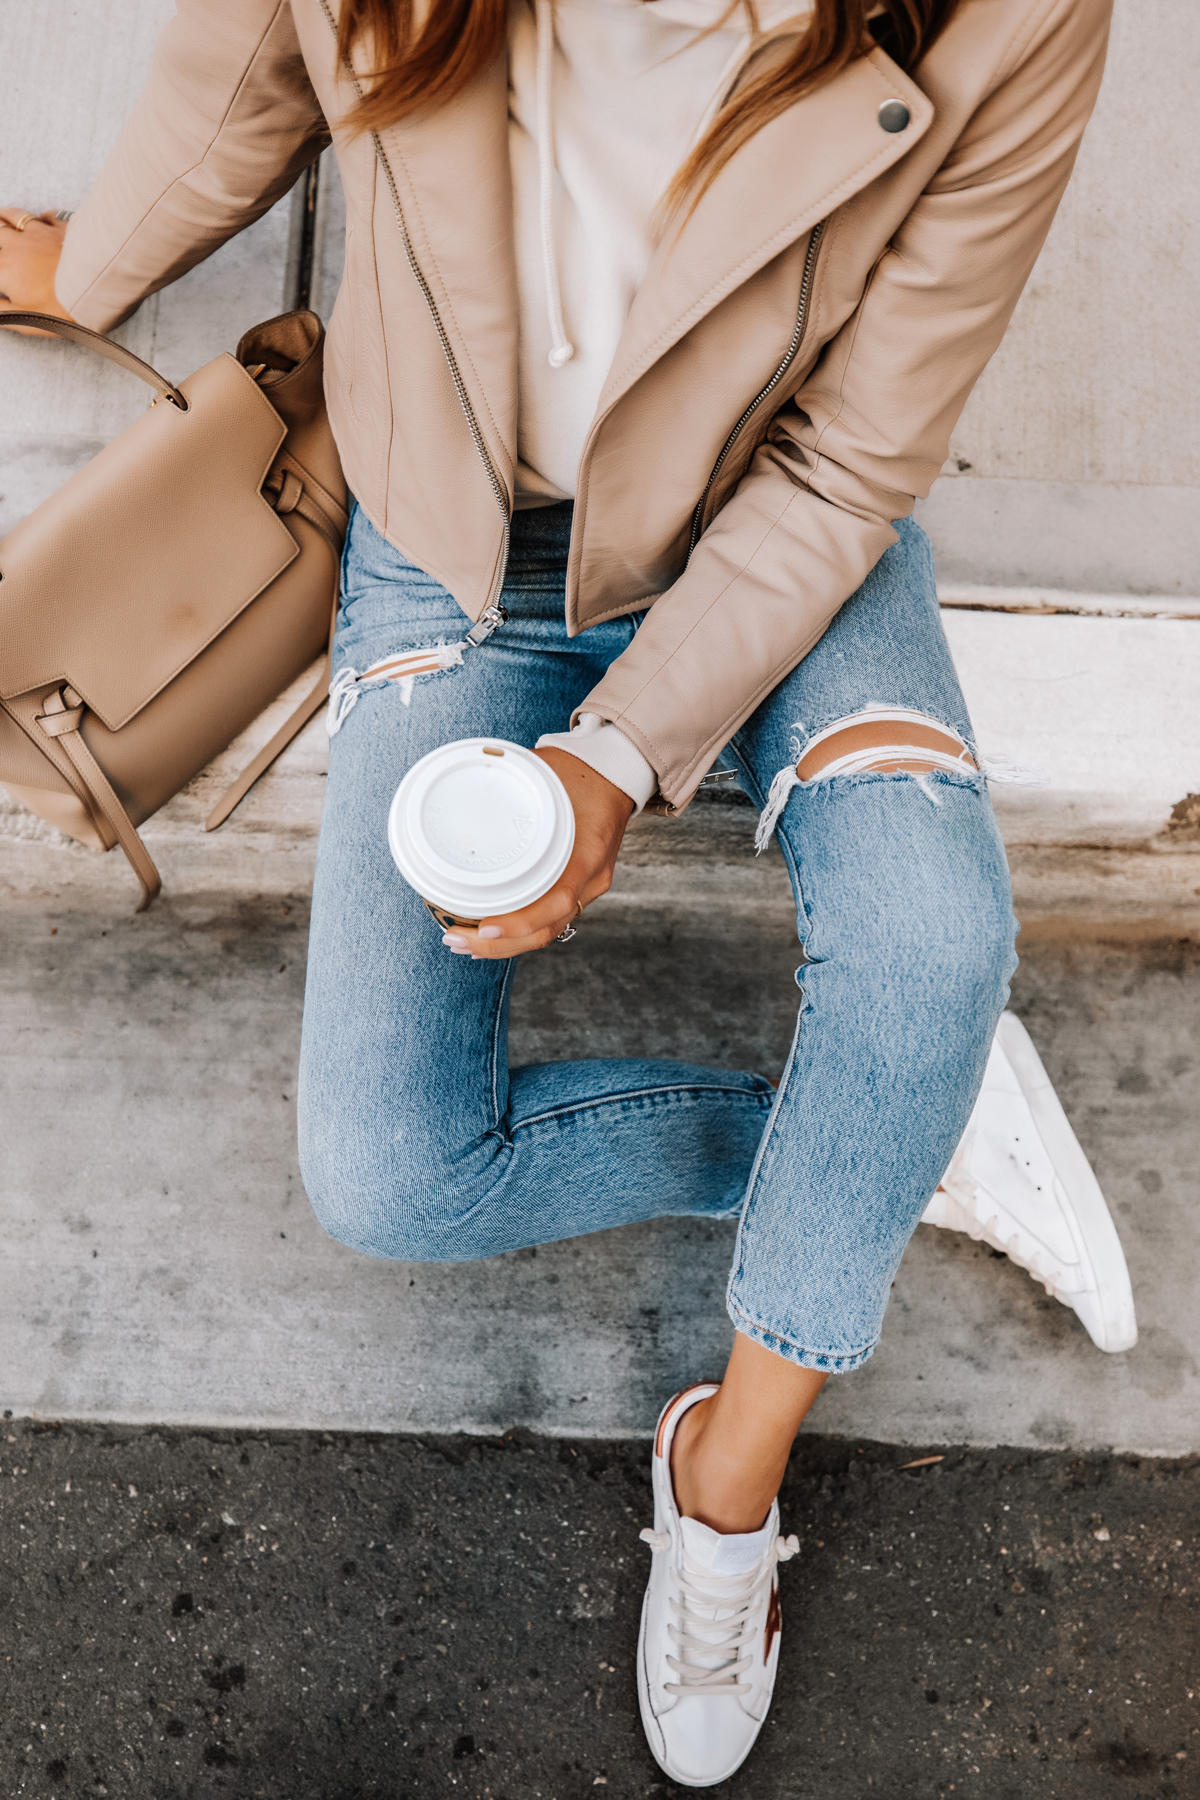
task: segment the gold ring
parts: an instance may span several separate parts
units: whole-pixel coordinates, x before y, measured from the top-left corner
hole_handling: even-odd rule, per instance
[[[26,212],[16,223],[12,228],[23,232],[28,223],[36,219],[36,215]]]

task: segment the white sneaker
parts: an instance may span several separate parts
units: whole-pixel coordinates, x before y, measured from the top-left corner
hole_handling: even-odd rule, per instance
[[[1005,1013],[1000,1020],[978,1102],[942,1183],[923,1215],[923,1222],[962,1231],[1000,1251],[1042,1283],[1048,1293],[1075,1310],[1098,1348],[1112,1353],[1129,1349],[1138,1341],[1134,1304],[1123,1251],[1101,1190],[1025,1028],[1014,1014]]]
[[[638,1651],[638,1691],[642,1722],[653,1756],[668,1776],[683,1786],[706,1788],[732,1776],[749,1754],[767,1716],[778,1662],[781,1622],[776,1565],[800,1549],[797,1537],[778,1537],[779,1516],[776,1502],[759,1532],[727,1536],[678,1513],[670,1470],[671,1443],[677,1423],[690,1406],[717,1393],[719,1384],[701,1383],[678,1394],[665,1406],[658,1422],[652,1462],[655,1527],[639,1534],[655,1553],[642,1611]]]

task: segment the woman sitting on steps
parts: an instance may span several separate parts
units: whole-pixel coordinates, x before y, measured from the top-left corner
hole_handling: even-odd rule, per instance
[[[315,888],[300,1090],[301,1160],[311,1202],[330,1233],[374,1256],[471,1259],[669,1213],[741,1220],[727,1298],[736,1338],[725,1377],[668,1401],[655,1436],[653,1557],[636,1667],[643,1721],[653,1756],[682,1785],[711,1786],[740,1767],[767,1716],[778,1655],[779,1485],[798,1427],[826,1379],[871,1356],[901,1253],[921,1216],[986,1237],[1048,1282],[1107,1350],[1134,1341],[1129,1281],[1106,1207],[1024,1031],[1003,1009],[1014,962],[1010,884],[981,759],[941,626],[929,543],[908,515],[940,471],[959,411],[1004,331],[1064,190],[1103,69],[1109,0],[428,0],[180,0],[143,93],[90,198],[69,224],[10,208],[0,216],[0,286],[10,307],[60,311],[104,332],[274,204],[332,139],[347,199],[347,261],[325,363],[330,416],[356,505],[346,546],[335,674],[462,635],[463,614],[507,619],[460,667],[366,690],[333,739]],[[609,885],[629,816],[647,806],[678,814],[720,755],[778,839],[793,884],[802,956],[798,1029],[778,1088],[760,1074],[638,1059],[508,1068],[506,1010],[519,957],[553,944]],[[439,935],[387,852],[387,808],[401,774],[434,746],[474,735],[533,744],[566,785],[577,818],[574,855],[558,885],[530,908]]]

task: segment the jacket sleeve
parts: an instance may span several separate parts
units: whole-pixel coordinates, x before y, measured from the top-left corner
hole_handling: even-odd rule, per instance
[[[79,322],[105,332],[129,315],[144,298],[172,282],[272,207],[329,140],[329,131],[305,69],[288,0],[179,0],[178,11],[157,40],[151,76],[88,198],[69,224],[56,282],[59,301]]]
[[[660,795],[675,811],[687,804],[714,757],[756,707],[811,649],[896,536],[891,524],[929,492],[948,454],[950,435],[972,388],[998,344],[1048,232],[1099,89],[1107,37],[1110,0],[1042,0],[1030,10],[984,100],[878,263],[857,308],[790,403],[781,408],[741,483],[704,533],[680,579],[654,603],[633,641],[579,708],[616,723],[658,770]],[[737,684],[714,681],[714,670],[738,669]]]

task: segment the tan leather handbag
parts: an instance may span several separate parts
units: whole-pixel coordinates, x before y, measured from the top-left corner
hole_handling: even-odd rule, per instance
[[[347,492],[325,410],[322,374],[324,331],[315,313],[298,311],[270,320],[176,387],[120,345],[75,323],[36,313],[3,314],[4,326],[31,324],[91,348],[156,389],[151,408],[0,542],[0,781],[17,801],[83,843],[107,850],[120,843],[143,887],[142,911],[162,884],[136,829],[230,743],[330,643],[347,509]],[[321,705],[329,688],[327,668],[308,697],[212,811],[205,829],[216,827]]]

